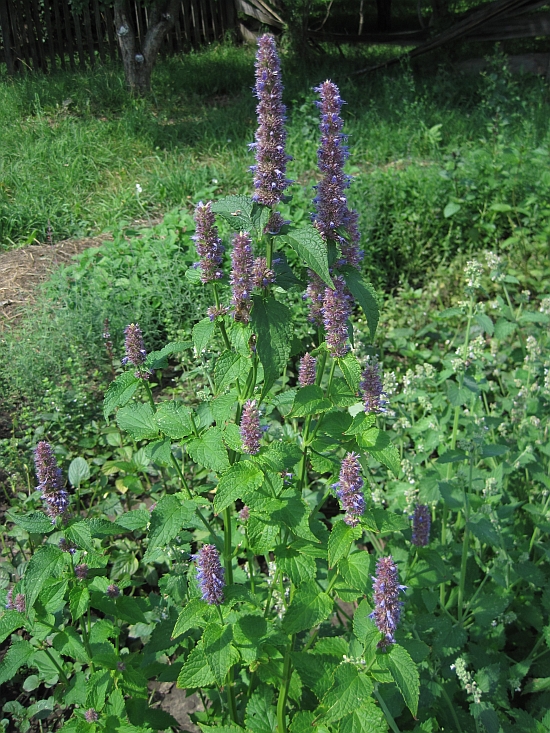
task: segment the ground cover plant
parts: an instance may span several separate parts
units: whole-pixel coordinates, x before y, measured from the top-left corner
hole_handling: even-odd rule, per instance
[[[379,317],[376,293],[362,275],[357,219],[349,200],[339,90],[329,81],[315,90],[321,107],[315,220],[285,221],[295,209],[283,199],[288,188],[283,113],[275,52],[270,37],[261,40],[256,76],[260,123],[256,135],[255,196],[233,195],[195,207],[195,240],[200,267],[185,269],[185,280],[202,291],[207,311],[185,339],[163,320],[170,344],[146,350],[144,322],[126,324],[124,369],[108,388],[103,405],[106,422],[92,421],[79,439],[80,456],[57,450],[56,429],[34,433],[37,491],[30,468],[28,492],[20,493],[9,515],[13,527],[3,535],[6,612],[0,618],[1,634],[12,642],[0,665],[0,680],[13,696],[4,704],[5,727],[14,722],[24,731],[37,720],[52,730],[164,730],[176,722],[150,703],[149,680],[176,681],[183,689],[200,691],[206,710],[196,717],[203,731],[500,731],[549,729],[548,613],[548,350],[549,294],[542,289],[549,262],[543,232],[531,236],[512,227],[514,237],[525,236],[521,268],[494,252],[468,261],[458,302],[433,287],[400,294],[409,311],[389,311],[374,347]],[[116,374],[110,334],[102,344]],[[86,256],[99,267],[108,250]],[[84,256],[75,271],[86,277],[89,270]],[[67,484],[56,464],[68,464]],[[175,389],[166,380],[182,371]],[[16,700],[22,681],[26,704]],[[305,327],[304,308],[316,329]]]

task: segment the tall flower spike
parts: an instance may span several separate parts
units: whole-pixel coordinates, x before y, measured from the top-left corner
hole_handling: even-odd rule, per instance
[[[221,565],[218,551],[214,545],[206,544],[200,550],[193,558],[196,562],[197,570],[197,578],[202,594],[202,598],[211,605],[219,605],[224,601],[223,590],[225,583],[224,577],[225,573],[224,569]]]
[[[254,259],[253,270],[253,279],[255,287],[264,288],[275,282],[275,274],[273,270],[267,267],[267,261],[266,257],[261,256]]]
[[[335,289],[326,288],[323,303],[323,321],[326,332],[326,341],[330,354],[335,357],[343,357],[349,349],[347,342],[348,333],[347,322],[352,310],[352,306],[351,297],[346,290],[346,284],[342,276],[338,276],[333,278]]]
[[[243,452],[253,456],[258,453],[260,449],[260,442],[262,431],[260,426],[259,415],[256,400],[248,400],[244,405],[240,425],[240,432],[243,448]]]
[[[58,468],[56,460],[51,447],[46,441],[40,441],[37,445],[35,451],[35,462],[36,472],[39,483],[37,489],[42,491],[42,498],[46,504],[45,511],[54,523],[57,517],[64,515],[68,508],[69,502],[69,494],[63,487],[62,471]]]
[[[307,352],[300,360],[298,382],[300,387],[314,385],[316,380],[316,359]]]
[[[313,270],[308,270],[309,281],[304,299],[310,299],[308,320],[313,323],[319,326],[323,325],[323,303],[326,285]]]
[[[431,522],[431,516],[429,506],[417,504],[415,508],[413,516],[412,544],[419,547],[428,545],[430,536]]]
[[[254,285],[254,261],[251,242],[249,235],[245,232],[241,232],[234,237],[233,244],[233,249],[231,254],[232,268],[230,279],[232,290],[232,297],[231,302],[234,309],[234,320],[248,323],[250,319],[250,313],[252,305],[251,296]]]
[[[286,176],[286,164],[289,159],[285,152],[286,133],[284,125],[286,109],[282,102],[283,86],[281,82],[280,63],[273,35],[265,34],[259,38],[255,65],[256,75],[255,94],[259,101],[257,107],[258,126],[255,137],[256,142],[250,146],[255,149],[256,164],[251,169],[254,173],[255,200],[264,205],[273,206],[281,200],[283,193],[290,183]]]
[[[206,283],[219,279],[223,277],[223,271],[220,267],[225,249],[222,244],[215,222],[215,217],[211,209],[211,202],[204,203],[200,202],[196,205],[194,217],[196,228],[196,232],[193,238],[200,260],[201,282]]]
[[[382,381],[380,375],[380,368],[376,357],[370,358],[365,368],[362,373],[362,379],[360,383],[360,391],[362,396],[365,412],[371,412],[378,413],[383,411],[386,403],[384,396]]]
[[[379,558],[376,567],[376,575],[373,579],[373,587],[375,608],[369,617],[374,620],[377,627],[385,636],[377,645],[382,648],[395,642],[394,633],[398,625],[403,604],[399,599],[399,593],[404,591],[407,587],[398,583],[398,569],[391,556]]]
[[[344,520],[348,525],[354,527],[359,523],[359,518],[363,515],[365,508],[365,501],[363,491],[364,481],[360,474],[361,467],[359,461],[359,456],[353,452],[349,452],[342,461],[339,477],[339,481],[333,486],[337,489],[336,493],[346,514]]]
[[[121,361],[122,365],[131,364],[138,368],[134,375],[138,378],[147,379],[151,376],[151,372],[146,368],[143,365],[147,357],[147,353],[145,349],[142,331],[138,324],[131,323],[124,329],[125,339],[125,347],[126,355]]]

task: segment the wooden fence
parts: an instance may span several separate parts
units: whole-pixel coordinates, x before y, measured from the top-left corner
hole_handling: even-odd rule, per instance
[[[9,74],[26,69],[49,71],[60,67],[74,69],[78,66],[83,69],[109,59],[116,60],[120,54],[114,25],[113,8],[109,0],[85,0],[73,6],[70,0],[0,0],[0,28],[2,32],[2,42],[0,46],[0,61],[6,62]],[[164,53],[172,53],[187,50],[224,37],[226,31],[235,29],[236,15],[234,3],[230,0],[181,0],[179,13],[173,30],[167,37],[164,46]],[[141,41],[147,26],[147,9],[137,2],[129,1],[128,5],[136,32]]]

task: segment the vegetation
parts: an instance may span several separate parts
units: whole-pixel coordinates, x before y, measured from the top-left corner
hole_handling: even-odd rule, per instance
[[[351,149],[349,204],[357,207],[366,257],[359,270],[341,261],[350,242],[349,222],[323,238],[310,222],[312,187],[326,172],[316,170],[319,116],[311,89],[327,76],[327,68],[282,68],[289,105],[287,149],[294,156],[286,171],[296,182],[278,208],[290,223],[275,235],[263,233],[271,207],[250,200],[252,155],[243,150],[254,137],[254,103],[243,90],[253,83],[251,55],[224,47],[157,67],[157,92],[166,109],[112,94],[115,74],[98,72],[95,97],[74,81],[75,112],[59,110],[58,144],[74,136],[117,170],[113,149],[125,151],[126,194],[114,175],[106,187],[79,166],[32,222],[39,195],[9,189],[17,217],[1,219],[15,244],[50,221],[72,235],[81,227],[53,205],[79,185],[88,197],[85,229],[112,226],[114,240],[80,255],[48,282],[37,310],[2,341],[3,397],[13,410],[12,435],[1,442],[9,523],[2,535],[1,599],[9,606],[0,619],[0,636],[10,644],[0,664],[5,727],[73,730],[165,730],[176,722],[151,702],[149,681],[172,681],[200,693],[205,709],[195,717],[204,731],[385,731],[548,731],[550,702],[548,561],[550,364],[547,357],[550,319],[547,84],[512,80],[498,56],[491,74],[459,84],[443,70],[422,83],[407,69],[368,82],[346,79],[347,61],[337,67]],[[311,269],[326,282],[324,308],[344,281],[353,300],[351,351],[335,351],[334,314],[318,329],[308,319],[308,302],[301,299]],[[211,198],[225,252],[223,279],[202,285],[190,234],[196,232],[190,204]],[[277,278],[266,274],[245,306],[235,294],[233,233],[246,229]],[[223,109],[210,108],[195,86],[198,66],[209,73],[218,94],[236,94]],[[13,110],[42,84],[36,79],[10,82]],[[185,104],[168,89],[168,68],[189,75]],[[52,109],[67,89],[59,76],[48,93],[44,83],[39,109]],[[156,227],[139,230],[120,220],[157,215],[159,202],[169,212]],[[43,112],[27,122],[28,139],[50,126]],[[306,351],[317,360],[311,384],[299,370]],[[92,142],[109,107],[104,149]],[[206,314],[207,307],[231,305],[244,319],[226,313]],[[35,487],[32,452],[37,446],[39,491]],[[222,57],[230,70],[225,78],[216,67]],[[28,147],[28,181],[36,148]],[[387,627],[384,600],[396,629]],[[65,478],[58,484],[54,456]],[[71,511],[62,510],[68,489]]]

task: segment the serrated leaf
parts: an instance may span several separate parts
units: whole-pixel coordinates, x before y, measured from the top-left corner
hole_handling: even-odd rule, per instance
[[[397,644],[390,644],[385,656],[380,658],[384,660],[384,665],[390,672],[403,697],[407,706],[415,718],[417,714],[420,689],[420,685],[418,669],[409,654],[404,648]]]
[[[214,368],[214,381],[216,389],[216,395],[222,392],[235,381],[240,377],[248,373],[250,366],[249,360],[239,354],[232,351],[223,351],[216,360]]]
[[[176,440],[186,437],[192,434],[193,430],[191,419],[191,410],[183,405],[170,400],[159,404],[155,415],[155,419],[160,430],[171,439]]]
[[[328,562],[330,568],[334,567],[339,560],[347,556],[352,542],[360,537],[362,533],[361,529],[357,527],[352,527],[348,525],[343,521],[337,521],[334,525],[330,534],[328,542]]]
[[[200,598],[192,598],[180,613],[172,632],[172,638],[176,638],[190,629],[202,625],[201,622],[205,613],[208,609],[208,604]]]
[[[355,611],[353,621],[353,630],[356,637],[364,646],[366,652],[374,650],[381,637],[381,633],[376,626],[373,620],[369,617],[372,609],[367,600],[363,599]]]
[[[187,269],[184,274],[185,279],[189,282],[194,285],[202,285],[201,274],[200,268],[191,266]]]
[[[372,702],[368,701],[367,703],[355,710],[350,714],[341,719],[339,726],[339,733],[384,733],[389,729],[383,711]],[[422,733],[421,728],[418,733]]]
[[[192,502],[184,502],[176,496],[172,495],[162,497],[151,514],[149,534],[149,543],[144,558],[145,562],[155,549],[159,547],[165,547],[180,531],[186,522],[190,521],[194,514],[195,506]]]
[[[201,436],[190,441],[186,446],[189,454],[196,463],[216,472],[221,472],[226,470],[229,466],[229,461],[227,451],[223,444],[222,438],[223,432],[222,428],[215,426],[205,431]]]
[[[164,439],[157,440],[147,444],[145,447],[145,456],[148,461],[159,466],[168,466],[172,464],[171,454],[171,441],[168,437]]]
[[[318,586],[312,581],[306,581],[301,587],[297,589],[290,605],[285,614],[282,624],[284,632],[288,634],[292,634],[312,628],[320,623],[328,617],[332,611],[333,605],[332,599],[325,592],[320,592]]]
[[[494,332],[494,325],[492,319],[487,315],[482,313],[474,314],[474,320],[482,329],[486,333],[490,336],[493,336]]]
[[[65,531],[66,538],[70,540],[80,548],[89,552],[94,552],[95,548],[92,542],[92,536],[90,526],[86,520],[81,520],[67,527]]]
[[[69,592],[69,606],[73,622],[75,622],[87,611],[90,598],[89,592],[86,586],[80,584],[73,587]]]
[[[7,610],[0,619],[0,644],[3,643],[12,632],[24,626],[25,620],[25,615],[15,610]]]
[[[371,456],[391,470],[398,477],[401,472],[401,461],[397,449],[392,443],[387,433],[372,426],[356,438],[359,446],[367,451]]]
[[[41,591],[44,584],[47,580],[57,575],[57,569],[63,558],[63,554],[60,549],[51,545],[44,545],[39,547],[31,558],[26,568],[25,574],[23,578],[23,591],[26,597],[26,606],[27,612],[32,608]]]
[[[199,356],[206,348],[213,336],[216,326],[215,322],[208,317],[206,317],[200,321],[194,326],[192,331],[194,347],[196,356]]]
[[[6,515],[6,519],[21,527],[26,531],[30,533],[43,534],[48,534],[54,530],[54,526],[49,518],[43,512],[34,512],[23,515],[7,512]]]
[[[325,398],[322,389],[318,386],[314,385],[311,385],[300,388],[296,393],[291,412],[292,417],[303,417],[329,411],[333,407],[331,401]]]
[[[509,321],[501,317],[495,324],[494,334],[497,340],[504,340],[513,333],[516,329],[516,324]]]
[[[175,353],[179,353],[191,347],[193,343],[190,341],[183,342],[172,342],[167,344],[160,350],[149,353],[144,363],[145,367],[151,370],[167,368],[168,364],[168,356]]]
[[[351,554],[347,557],[341,559],[338,563],[338,572],[349,585],[362,593],[366,593],[370,584],[371,576],[374,570],[374,556],[363,550]]]
[[[238,498],[244,499],[247,494],[256,490],[261,486],[264,477],[262,471],[249,461],[241,461],[230,467],[229,470],[222,475],[219,480],[214,501],[214,508],[217,513],[221,512]]]
[[[98,712],[102,710],[105,704],[106,696],[112,686],[112,679],[109,670],[99,670],[91,674],[87,684],[87,693],[85,707],[92,708]]]
[[[374,289],[370,283],[365,283],[360,274],[355,268],[347,267],[344,272],[344,277],[348,288],[356,301],[364,311],[369,329],[371,340],[373,340],[377,329],[379,318],[379,310]]]
[[[73,487],[78,488],[83,481],[89,479],[90,475],[90,470],[88,464],[84,458],[80,457],[77,457],[71,461],[68,472],[69,481]]]
[[[208,663],[203,646],[202,639],[191,652],[186,660],[177,680],[177,688],[189,689],[213,686],[216,682],[214,675]]]
[[[273,694],[272,690],[264,686],[263,688],[253,693],[246,707],[245,723],[247,731],[251,733],[273,733],[277,727],[277,723],[276,710],[273,704]]]
[[[228,222],[234,231],[250,231],[253,226],[252,217],[253,201],[245,195],[230,195],[212,203],[211,210],[216,214],[220,216]]]
[[[493,525],[486,515],[479,512],[471,516],[467,524],[470,531],[482,542],[498,548],[500,545],[500,539],[498,533]]]
[[[27,640],[21,640],[13,643],[8,650],[3,658],[0,662],[0,686],[14,678],[17,672],[31,657],[36,651]]]
[[[288,548],[281,546],[274,549],[277,567],[297,586],[308,580],[314,580],[316,572],[316,566],[315,559],[292,548]]]
[[[233,423],[230,423],[224,426],[223,437],[224,443],[232,450],[239,453],[243,452],[242,441],[239,426]]]
[[[293,329],[291,310],[282,303],[271,297],[253,296],[253,308],[251,318],[251,325],[257,337],[256,350],[264,371],[264,383],[262,395],[266,394],[287,365],[292,343]]]
[[[367,431],[371,427],[373,426],[376,421],[376,415],[373,413],[366,414],[363,410],[354,416],[351,424],[345,432],[344,435],[352,435],[361,434]]]
[[[444,207],[443,214],[445,218],[449,218],[460,211],[461,205],[455,202],[450,202]]]
[[[158,428],[155,421],[155,416],[151,405],[135,403],[122,408],[117,412],[116,421],[120,429],[127,432],[136,440],[152,439],[158,437]]]
[[[361,367],[357,358],[350,352],[348,352],[345,357],[338,359],[338,364],[351,391],[355,394],[359,390],[359,386],[361,379]]]
[[[203,635],[203,645],[205,657],[217,683],[223,685],[228,671],[231,666],[235,656],[231,646],[233,635],[231,626],[222,626],[217,623],[211,623],[206,628]]]
[[[210,406],[214,420],[219,425],[229,420],[232,416],[235,403],[237,399],[237,394],[236,390],[232,390],[227,393],[219,395],[210,401]]]
[[[108,419],[109,415],[118,407],[122,407],[127,404],[137,390],[140,380],[134,376],[133,372],[128,371],[121,374],[112,382],[106,392],[103,404],[103,410],[104,418]]]
[[[334,676],[334,683],[332,687],[323,698],[322,704],[326,711],[324,718],[328,722],[336,721],[353,712],[361,703],[369,698],[373,690],[373,683],[367,676],[359,672],[353,664],[343,663],[337,669]]]
[[[266,470],[272,471],[278,473],[292,469],[301,459],[302,453],[299,447],[294,443],[285,443],[281,441],[277,441],[270,444],[266,449],[261,451],[260,454],[254,457],[253,461]]]
[[[328,250],[326,242],[320,234],[317,229],[312,226],[308,226],[297,230],[294,230],[282,238],[295,250],[307,267],[314,271],[330,288],[334,287],[330,274],[328,264]]]
[[[145,528],[149,522],[151,516],[149,511],[146,509],[136,509],[125,513],[117,517],[117,524],[122,527],[131,531]]]
[[[399,514],[379,508],[372,509],[372,514],[375,520],[379,532],[394,531],[401,531],[409,528],[409,521],[406,515],[401,513]]]

